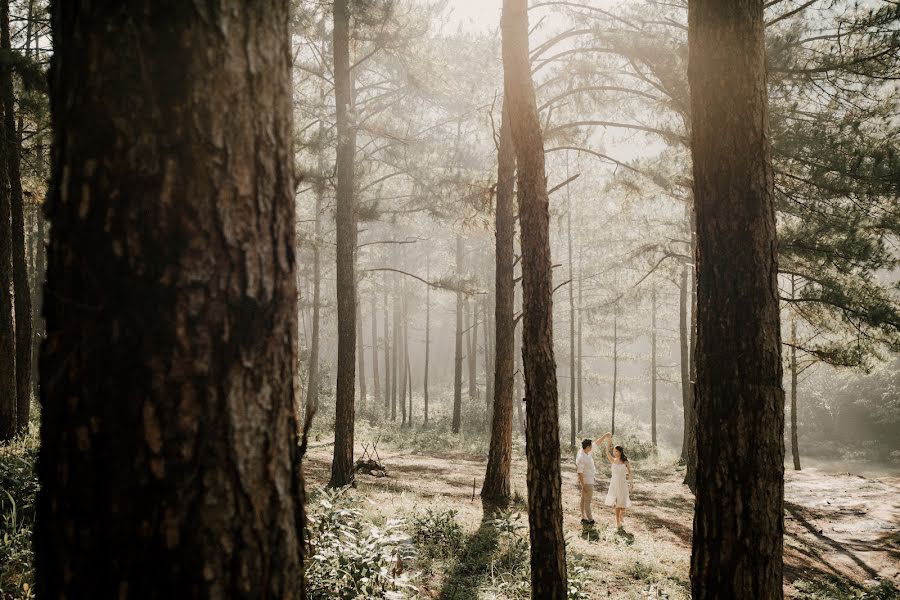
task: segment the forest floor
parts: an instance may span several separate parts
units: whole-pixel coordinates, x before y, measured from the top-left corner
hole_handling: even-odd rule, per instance
[[[785,500],[785,595],[792,598],[891,598],[900,586],[900,477],[866,478],[849,474],[830,474],[815,468],[799,472],[786,471]],[[682,482],[683,468],[646,461],[635,465],[636,481],[624,534],[615,531],[612,512],[603,507],[609,466],[598,459],[598,486],[594,495],[595,527],[581,526],[574,466],[563,468],[564,520],[569,561],[580,565],[590,598],[689,598],[689,573],[692,527],[693,497]],[[430,562],[417,575],[418,598],[493,598],[518,597],[498,584],[488,531],[478,495],[485,468],[484,457],[461,452],[425,450],[417,451],[378,448],[389,477],[357,476],[358,488],[351,494],[373,522],[396,518],[410,519],[426,510],[453,511],[467,535],[468,545],[455,560]],[[320,442],[309,449],[305,463],[308,489],[313,491],[327,483],[333,446]],[[523,458],[513,462],[513,489],[518,501],[514,506],[525,525],[525,462]]]

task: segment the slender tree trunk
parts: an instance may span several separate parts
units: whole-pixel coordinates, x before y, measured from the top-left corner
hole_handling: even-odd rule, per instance
[[[478,399],[477,376],[477,341],[479,321],[477,311],[477,304],[474,299],[467,304],[471,307],[471,324],[467,323],[468,337],[468,373],[469,399]]]
[[[398,387],[400,384],[400,357],[403,351],[401,344],[402,329],[401,310],[401,302],[398,289],[399,288],[397,274],[393,273],[393,343],[394,349],[392,357],[392,377],[391,400],[391,420],[396,422],[397,412]],[[393,262],[396,264],[396,254]]]
[[[774,195],[768,125],[764,9],[762,0],[693,0],[689,5],[689,72],[692,123],[691,134],[698,247],[697,420],[697,483],[691,571],[692,598],[777,599],[782,597],[783,546],[784,418]]]
[[[312,276],[313,280],[311,328],[309,339],[309,357],[307,391],[305,401],[306,409],[305,413],[306,419],[310,419],[318,409],[319,397],[320,337],[321,281],[322,212],[325,186],[325,171],[324,158],[320,152],[318,162],[315,203]],[[320,135],[324,129],[324,123],[320,123]]]
[[[407,308],[406,283],[404,279],[401,285],[401,318],[400,322],[401,336],[401,345],[397,348],[402,348],[398,353],[400,362],[399,367],[400,375],[399,398],[401,413],[401,428],[407,425],[407,394],[408,372],[408,321]]]
[[[574,264],[572,234],[572,208],[568,185],[567,187],[567,238],[569,277],[568,292],[570,317],[569,322],[569,366],[570,426],[570,448],[574,449],[576,445],[576,434],[578,430],[578,419],[576,403],[576,360],[575,331],[574,272]],[[568,179],[568,154],[566,160],[566,175]]]
[[[387,275],[385,275],[384,286],[383,304],[384,356],[385,380],[384,407],[384,411],[385,419],[389,415],[391,403],[391,391],[392,387],[391,366],[391,352],[389,314],[389,301]]]
[[[378,341],[377,318],[377,293],[373,290],[371,301],[371,327],[372,349],[372,362],[373,380],[374,396],[373,398],[376,409],[381,405],[381,394],[378,355]]]
[[[492,419],[493,405],[493,380],[492,365],[491,342],[491,324],[490,317],[488,313],[488,305],[490,296],[489,294],[481,304],[482,311],[484,352],[483,353],[483,369],[485,380],[485,400],[488,418],[487,423],[488,431],[490,431],[490,424]]]
[[[430,304],[430,290],[431,286],[426,286],[426,313],[425,336],[424,370],[423,374],[424,418],[423,427],[427,427],[429,422],[429,379],[430,345],[431,311]],[[426,279],[430,280],[430,254],[426,259]]]
[[[18,428],[17,413],[16,351],[15,327],[12,291],[14,287],[13,258],[13,235],[11,227],[11,195],[9,187],[3,183],[7,174],[8,149],[6,143],[0,143],[0,443],[13,438]],[[5,119],[0,125],[0,140],[6,140]]]
[[[294,377],[297,366],[297,311],[289,2],[220,1],[214,18],[170,0],[135,5],[72,1],[52,3],[53,58],[50,75],[54,160],[47,212],[51,225],[47,295],[47,340],[42,349],[43,385],[38,497],[34,536],[38,596],[42,598],[305,598],[302,571],[305,517]]]
[[[463,293],[456,291],[456,322],[454,368],[454,392],[452,422],[451,427],[453,433],[459,433],[461,425],[462,367],[463,315]],[[462,278],[463,242],[462,237],[457,234],[456,245],[456,269],[458,278]]]
[[[335,0],[333,7],[333,44],[337,139],[336,160],[336,287],[338,328],[337,379],[335,402],[335,443],[329,487],[339,487],[351,484],[354,478],[353,457],[354,449],[356,317],[357,294],[356,290],[355,255],[357,243],[357,226],[355,213],[354,184],[355,125],[351,121],[353,106],[350,60],[350,0]]]
[[[582,310],[583,306],[582,285],[583,269],[582,271],[583,257],[583,245],[579,235],[579,264],[578,271],[579,275],[578,284],[578,297],[577,314],[578,318],[577,335],[577,359],[576,370],[577,374],[578,418],[578,430],[583,432],[583,361],[582,338],[583,316]]]
[[[613,350],[613,371],[612,392],[611,415],[611,433],[615,435],[615,422],[616,410],[617,390],[618,368],[618,318],[617,307],[614,315]]]
[[[514,323],[514,336],[515,340],[514,349],[515,366],[514,373],[514,387],[513,400],[516,407],[517,419],[519,430],[524,433],[525,427],[525,419],[523,406],[524,404],[524,397],[522,387],[524,376],[521,360],[521,337],[517,331],[517,324]]]
[[[654,286],[651,291],[651,441],[654,453],[656,453],[657,447],[657,328],[657,292]]]
[[[15,101],[10,61],[4,61],[0,66],[0,90],[4,111],[4,124],[8,181],[10,189],[13,276],[15,292],[14,297],[16,348],[15,368],[16,372],[17,414],[17,430],[22,431],[27,429],[31,408],[32,311],[26,259],[24,204],[20,170],[20,141],[15,116]],[[0,46],[8,53],[12,52],[9,27],[9,0],[3,0],[0,4]]]
[[[683,439],[679,464],[687,464],[688,442],[688,434],[691,423],[691,396],[692,392],[690,372],[689,344],[688,273],[688,266],[682,267],[679,291],[679,341],[682,397],[684,421],[683,428]]]
[[[532,599],[561,600],[567,597],[565,545],[562,521],[558,397],[552,321],[552,276],[549,231],[549,201],[547,192],[543,142],[536,106],[529,57],[527,4],[525,0],[504,0],[501,24],[505,95],[517,155],[523,276],[523,355],[527,396],[526,447],[529,525],[531,560]]]
[[[35,325],[32,340],[32,363],[33,369],[32,378],[32,393],[35,398],[39,398],[40,371],[38,367],[40,346],[45,334],[45,328],[43,316],[43,303],[46,263],[46,243],[45,220],[42,205],[35,208],[35,216],[36,221],[35,266],[35,280],[32,288],[34,300],[32,304],[34,317],[33,321]]]
[[[356,350],[358,357],[358,378],[359,390],[360,408],[364,410],[367,399],[366,378],[364,351],[363,318],[361,307],[361,303],[358,298],[356,309],[357,335],[357,346]]]
[[[797,321],[796,316],[791,314],[791,342],[790,359],[791,381],[791,412],[790,416],[791,424],[791,447],[794,470],[801,471],[798,437],[797,400],[798,384],[798,372],[797,349],[798,340],[797,335]],[[791,275],[791,298],[795,300],[796,294],[796,276]]]
[[[698,304],[697,293],[698,270],[696,224],[696,216],[692,207],[690,222],[690,230],[693,258],[693,268],[691,272],[690,299],[690,340],[689,349],[690,399],[687,437],[688,445],[686,472],[684,483],[688,486],[692,493],[696,494],[697,442],[697,333]]]
[[[405,359],[405,368],[407,375],[408,404],[407,423],[409,428],[412,428],[413,424],[413,394],[412,383],[411,368],[409,354],[409,346],[407,342],[406,346]]]
[[[495,341],[493,413],[491,423],[491,435],[487,467],[481,497],[484,503],[494,505],[504,505],[508,503],[511,493],[510,472],[511,468],[514,370],[515,338],[514,303],[515,297],[514,264],[515,213],[514,198],[515,156],[507,108],[503,108],[498,157],[497,201],[495,216]]]

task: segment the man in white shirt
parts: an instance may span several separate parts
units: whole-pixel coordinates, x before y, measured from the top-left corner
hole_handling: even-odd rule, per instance
[[[608,433],[603,436],[593,441],[585,438],[582,442],[582,448],[578,453],[576,459],[576,470],[578,479],[578,483],[581,491],[580,508],[581,512],[581,523],[585,525],[590,525],[594,524],[591,509],[591,504],[596,470],[592,454],[595,447],[599,447],[607,438],[611,438],[611,433]]]

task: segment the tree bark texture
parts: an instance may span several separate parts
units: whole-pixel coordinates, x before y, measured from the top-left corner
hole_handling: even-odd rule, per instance
[[[515,337],[514,304],[515,295],[514,264],[515,211],[514,200],[515,152],[513,146],[508,111],[504,109],[501,122],[498,158],[498,174],[495,222],[495,326],[494,390],[489,455],[481,498],[486,503],[494,505],[506,505],[510,498],[510,482],[512,433]]]
[[[768,123],[763,6],[763,0],[693,0],[689,5],[689,78],[691,93],[693,171],[697,234],[697,474],[691,577],[693,598],[774,599],[782,597],[784,415],[774,199]]]
[[[7,173],[8,151],[6,143],[0,143],[0,443],[9,440],[15,435],[18,426],[17,419],[16,348],[13,299],[14,275],[12,266],[13,260],[13,236],[11,226],[11,193],[6,183]],[[5,120],[0,126],[0,140],[6,141]]]
[[[52,4],[53,55],[50,79],[54,152],[47,212],[51,228],[46,303],[47,339],[42,349],[40,484],[34,533],[38,595],[43,598],[303,598],[302,564],[304,513],[294,376],[298,353],[291,68],[288,1],[250,3],[224,0],[214,6],[162,0],[142,5],[70,1]]]
[[[567,579],[562,521],[558,393],[553,342],[552,303],[552,275],[549,232],[549,200],[547,192],[543,142],[536,106],[529,57],[527,4],[525,0],[504,0],[501,24],[505,95],[517,159],[519,193],[523,284],[523,358],[527,399],[526,442],[528,503],[531,558],[532,598],[552,600],[567,598]]]
[[[31,295],[26,258],[24,203],[20,169],[21,144],[15,117],[15,97],[12,78],[11,62],[5,60],[0,67],[0,93],[3,105],[7,171],[10,194],[12,242],[12,266],[14,289],[15,335],[16,356],[15,360],[16,386],[17,431],[27,430],[31,407],[32,345],[32,318]],[[0,46],[7,53],[11,52],[9,16],[9,0],[3,0],[0,6]]]

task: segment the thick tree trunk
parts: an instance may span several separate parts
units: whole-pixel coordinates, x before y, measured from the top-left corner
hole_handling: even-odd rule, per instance
[[[381,404],[381,395],[378,354],[377,306],[377,293],[373,290],[371,301],[371,327],[372,349],[372,361],[374,397],[373,398],[376,411]]]
[[[574,449],[576,445],[576,434],[578,430],[578,419],[576,403],[576,363],[575,328],[574,275],[574,264],[572,234],[572,211],[571,200],[567,185],[567,236],[569,279],[568,287],[569,307],[569,372],[570,420],[570,448]],[[568,156],[566,174],[568,179]]]
[[[335,400],[335,443],[329,487],[339,487],[351,484],[354,478],[353,459],[354,450],[356,318],[356,294],[355,253],[357,245],[357,227],[355,211],[354,184],[355,125],[350,121],[353,105],[350,63],[350,0],[335,0],[333,7],[333,44],[337,139],[336,162],[336,287],[338,328],[337,377]]]
[[[361,307],[361,303],[357,301],[356,315],[357,327],[357,346],[356,350],[358,358],[358,378],[359,392],[360,408],[364,410],[367,398],[366,379],[364,351],[363,318]]]
[[[698,251],[697,418],[697,484],[691,572],[693,598],[782,598],[784,414],[773,179],[769,141],[764,34],[763,0],[693,0],[689,5],[689,76],[691,95],[693,169]]]
[[[790,410],[791,432],[791,449],[794,469],[798,471],[801,470],[798,436],[797,396],[798,388],[797,333],[797,320],[795,315],[791,315],[791,339],[790,362],[791,387],[790,394],[791,405]],[[791,274],[791,298],[795,300],[796,294],[796,277]]]
[[[491,434],[487,468],[481,496],[484,503],[494,505],[506,505],[510,498],[510,481],[512,433],[515,338],[514,303],[515,296],[514,265],[515,210],[514,201],[515,157],[508,113],[504,107],[500,131],[498,163],[497,201],[495,215],[495,340],[493,413],[491,423]]]
[[[547,192],[543,142],[536,106],[529,56],[527,3],[523,0],[504,0],[501,23],[505,94],[517,158],[521,233],[523,288],[523,353],[527,402],[526,441],[528,504],[531,559],[532,599],[562,600],[568,596],[564,537],[562,523],[558,396],[553,340],[552,305],[552,276],[549,233],[549,201]]]
[[[423,374],[424,418],[423,427],[427,427],[429,420],[429,378],[430,346],[431,312],[430,303],[430,290],[431,286],[426,286],[426,312],[425,335],[424,370]],[[430,281],[430,256],[427,257],[426,278]]]
[[[679,349],[683,414],[684,421],[683,426],[683,438],[679,464],[687,464],[688,454],[688,436],[692,418],[691,404],[692,400],[692,390],[690,373],[689,340],[688,276],[688,266],[682,267],[679,291]]]
[[[613,372],[612,391],[611,414],[611,433],[615,435],[615,424],[618,376],[618,317],[617,308],[614,315],[613,348]]]
[[[385,378],[384,403],[384,415],[386,419],[389,414],[392,394],[391,353],[389,311],[389,302],[387,277],[385,274],[383,304],[384,356]]]
[[[13,246],[13,237],[11,227],[11,194],[8,186],[1,183],[7,172],[8,149],[6,143],[0,143],[0,443],[13,438],[18,428],[17,415],[16,351],[15,329],[12,291],[14,287],[12,262]],[[5,122],[0,122],[0,140],[6,140]]]
[[[657,451],[657,328],[657,294],[655,286],[651,291],[651,364],[650,368],[651,372],[651,441],[654,453]]]
[[[289,12],[289,1],[252,3],[222,0],[214,16],[170,0],[134,5],[71,1],[53,3],[53,55],[50,81],[55,160],[47,205],[51,229],[46,309],[48,336],[42,350],[41,443],[35,541],[37,593],[41,598],[304,598],[302,575],[304,512],[294,377],[297,366],[297,313]]]
[[[453,433],[459,433],[461,424],[462,368],[463,356],[462,352],[463,332],[463,293],[456,291],[456,318],[454,366],[454,390],[453,407],[451,428]],[[462,278],[463,242],[462,237],[457,234],[456,245],[456,269],[458,278]]]
[[[31,403],[32,349],[32,311],[26,257],[24,205],[20,171],[20,140],[15,118],[15,102],[10,61],[4,61],[0,66],[0,93],[3,105],[8,180],[10,191],[13,275],[16,347],[16,357],[15,361],[16,381],[17,428],[20,432],[26,429],[29,421]],[[1,0],[0,9],[0,46],[7,53],[11,52],[9,17],[9,0]]]

